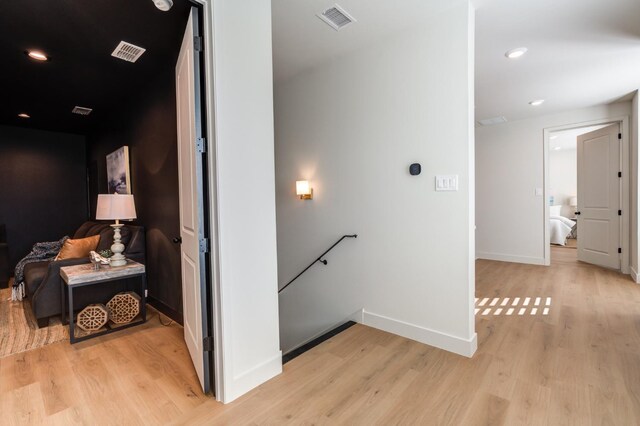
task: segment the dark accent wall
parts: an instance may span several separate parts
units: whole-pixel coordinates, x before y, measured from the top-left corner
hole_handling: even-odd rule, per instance
[[[180,255],[180,246],[172,242],[173,237],[179,236],[179,205],[176,108],[174,74],[172,69],[161,73],[146,87],[127,97],[127,101],[96,130],[88,134],[88,161],[91,216],[95,217],[96,194],[107,193],[106,155],[124,145],[129,146],[132,190],[135,200],[138,219],[134,222],[146,228],[147,277],[150,300],[159,310],[182,323],[182,297]]]
[[[10,263],[12,270],[18,261],[28,253],[35,242],[57,240],[66,235],[72,236],[75,230],[87,219],[86,141],[85,136],[4,126],[0,126],[0,223],[5,223],[10,255]]]

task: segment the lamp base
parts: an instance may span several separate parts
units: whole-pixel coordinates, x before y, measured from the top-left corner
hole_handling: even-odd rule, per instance
[[[113,245],[111,246],[111,250],[113,254],[110,259],[110,266],[123,266],[127,264],[126,257],[122,253],[125,247],[121,242],[121,233],[120,229],[122,228],[123,224],[116,223],[116,224],[109,225],[114,229],[114,234]]]

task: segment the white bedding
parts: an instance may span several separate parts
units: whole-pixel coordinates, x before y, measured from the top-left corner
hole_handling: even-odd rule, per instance
[[[550,240],[551,244],[565,245],[567,236],[570,234],[575,222],[571,220],[561,216],[550,215]]]

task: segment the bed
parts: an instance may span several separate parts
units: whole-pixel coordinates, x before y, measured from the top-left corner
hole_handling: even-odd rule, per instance
[[[567,238],[572,232],[577,223],[560,215],[561,206],[550,206],[550,240],[551,244],[561,245],[564,246]]]

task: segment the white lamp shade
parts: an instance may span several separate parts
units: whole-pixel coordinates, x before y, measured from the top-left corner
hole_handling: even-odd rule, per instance
[[[301,181],[296,181],[296,194],[299,195],[307,195],[311,194],[311,190],[309,182],[305,180]]]
[[[576,207],[577,205],[577,197],[571,197],[569,201],[569,205],[573,207]]]
[[[137,218],[136,213],[134,199],[133,195],[127,194],[99,194],[98,196],[96,212],[96,220],[120,220],[133,219]]]

